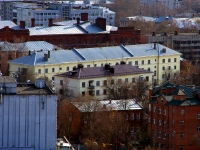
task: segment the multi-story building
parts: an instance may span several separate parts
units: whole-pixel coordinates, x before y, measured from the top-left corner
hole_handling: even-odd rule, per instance
[[[113,97],[112,93],[113,93],[117,92],[115,91],[108,90],[107,86],[111,86],[110,87],[118,82],[119,84],[124,82],[129,83],[133,83],[137,80],[143,81],[147,81],[152,84],[152,80],[153,72],[138,68],[137,66],[133,66],[128,64],[123,64],[123,62],[122,61],[120,65],[118,65],[110,66],[109,64],[105,64],[105,66],[100,67],[96,67],[82,68],[85,67],[81,64],[79,64],[77,68],[73,68],[73,71],[71,71],[61,74],[55,75],[55,88],[58,94],[63,94],[63,90],[64,90],[63,86],[67,84],[68,89],[73,91],[74,95],[76,96],[83,95],[81,96],[90,95],[94,96],[98,99],[101,100],[105,99],[109,99]]]
[[[144,4],[150,4],[154,6],[159,6],[159,4],[163,4],[171,9],[176,9],[180,7],[181,3],[182,0],[140,0],[142,4],[146,5]]]
[[[1,90],[0,95],[0,130],[1,134],[0,139],[0,149],[9,150],[14,150],[19,149],[17,150],[28,149],[35,150],[42,149],[51,150],[49,149],[56,150],[56,113],[57,109],[56,107],[57,103],[57,99],[55,94],[47,87],[45,85],[44,81],[40,80],[36,81],[35,85],[30,83],[23,83],[17,84],[15,80],[8,76],[0,76],[0,86]]]
[[[200,57],[200,49],[199,51],[200,45],[200,34],[198,33],[181,33],[175,32],[174,34],[170,34],[164,33],[166,34],[156,35],[155,33],[151,34],[154,36],[147,36],[149,44],[150,43],[159,43],[171,48],[177,51],[182,53],[183,57],[187,59],[199,59]]]
[[[163,74],[171,72],[173,77],[176,73],[180,72],[180,57],[181,53],[175,51],[162,45],[158,44],[141,44],[137,45],[125,45],[105,47],[89,48],[76,49],[74,48],[71,50],[64,50],[52,51],[48,53],[43,51],[41,52],[36,52],[28,56],[16,59],[9,62],[10,66],[10,73],[14,72],[17,73],[19,68],[27,68],[33,70],[34,74],[38,77],[48,77],[49,80],[52,80],[54,75],[62,73],[73,70],[73,67],[78,65],[76,64],[81,63],[86,67],[88,67],[97,66],[95,67],[103,66],[107,63],[111,65],[119,64],[122,60],[126,62],[126,64],[131,64],[152,72],[154,72],[154,80],[159,83],[165,80]]]
[[[186,86],[177,85],[167,82],[162,85],[154,88],[149,91],[149,97],[148,128],[149,135],[151,138],[152,146],[157,148],[171,150],[197,150],[197,146],[194,139],[196,134],[199,134],[200,128],[200,90],[195,89],[194,85],[190,85]]]
[[[118,135],[116,137],[112,137],[113,141],[111,142],[118,140],[125,141],[126,138],[126,142],[132,140],[137,140],[137,127],[141,127],[143,124],[143,112],[144,110],[142,105],[135,100],[137,99],[129,99],[125,100],[107,100],[90,102],[88,101],[84,102],[80,102],[72,101],[71,104],[77,111],[76,116],[71,116],[75,118],[72,123],[77,120],[77,118],[80,120],[79,125],[75,130],[79,131],[79,140],[85,137],[84,136],[83,134],[87,129],[90,125],[93,118],[90,117],[93,113],[101,115],[103,114],[106,116],[101,116],[97,117],[95,121],[100,121],[99,124],[105,123],[105,119],[108,119],[106,123],[108,122],[113,124],[112,125],[114,126],[114,122],[119,125],[113,129],[114,135]],[[105,135],[109,136],[110,132],[112,132],[112,130],[106,129],[103,131],[108,131],[108,133],[102,133]],[[117,122],[115,122],[116,117],[117,118]],[[110,128],[107,126],[105,126],[105,128]],[[101,139],[102,141],[106,139]]]
[[[46,51],[50,50],[49,51],[57,49],[59,49],[59,48],[51,44],[44,41],[29,41],[31,42],[20,43],[16,43],[0,42],[0,69],[2,74],[3,72],[3,75],[8,75],[9,73],[9,68],[8,61],[21,57],[29,55],[30,53],[34,53],[35,51],[39,51],[43,50]]]
[[[61,15],[60,17],[60,10],[49,9],[43,8],[35,8],[31,9],[23,8],[18,8],[17,11],[17,22],[18,20],[17,24],[19,24],[21,20],[25,21],[25,25],[26,27],[37,26],[48,26],[49,20],[50,18],[55,19],[60,19]],[[32,24],[32,20],[30,19],[34,18],[35,19],[34,21],[34,25]]]
[[[53,21],[51,18],[49,21],[49,26],[47,27],[32,27],[28,28],[30,32],[30,40],[33,41],[38,41],[42,40],[51,43],[60,47],[68,48],[70,49],[74,47],[78,48],[81,47],[94,47],[101,46],[101,44],[108,45],[120,45],[120,43],[129,44],[136,44],[140,43],[141,31],[139,30],[135,30],[134,27],[115,27],[108,25],[106,25],[106,19],[104,18],[97,18],[95,23],[92,23],[88,21],[85,21],[85,19],[82,23],[80,18],[77,18],[77,22],[76,23],[69,26],[70,25],[58,26],[53,26]],[[86,13],[82,15],[84,19],[88,17]]]
[[[73,7],[71,11],[71,17],[72,19],[76,19],[81,17],[81,13],[87,13],[88,15],[88,20],[92,22],[96,22],[95,21],[98,17],[105,18],[106,18],[106,24],[109,25],[114,26],[115,22],[115,12],[112,11],[105,7],[95,6],[86,6],[84,7]]]

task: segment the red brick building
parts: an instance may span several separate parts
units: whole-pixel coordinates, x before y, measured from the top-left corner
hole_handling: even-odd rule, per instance
[[[72,119],[72,124],[76,124],[77,125],[73,126],[71,130],[78,131],[78,135],[74,135],[74,137],[79,137],[79,139],[83,139],[87,132],[88,132],[88,128],[93,128],[96,124],[97,128],[95,133],[92,134],[96,135],[95,134],[99,135],[101,131],[99,131],[98,126],[102,131],[103,127],[105,132],[106,130],[108,133],[102,133],[105,135],[109,136],[109,133],[113,134],[112,140],[111,141],[115,140],[119,140],[122,142],[126,142],[132,140],[136,140],[137,138],[136,132],[137,128],[143,125],[143,107],[133,99],[128,99],[130,100],[120,100],[88,101],[90,100],[79,102],[73,101],[71,102],[71,106],[67,106],[71,109],[72,108],[77,108],[73,111],[77,114],[73,116],[76,120]],[[103,141],[105,138],[104,139],[102,135],[102,139],[97,139]],[[79,123],[77,123],[77,118],[79,121]],[[76,129],[73,128],[76,126]],[[66,116],[69,114],[65,114]],[[112,128],[112,132],[110,128]],[[89,138],[93,138],[92,136]],[[79,113],[76,112],[78,111]]]
[[[32,19],[33,23],[33,27],[29,28],[30,34],[30,41],[46,41],[52,44],[65,48],[74,48],[72,47],[79,48],[89,47],[106,46],[113,45],[128,44],[132,44],[130,45],[141,43],[141,34],[140,30],[135,30],[134,27],[115,27],[106,25],[106,19],[104,18],[97,18],[95,23],[92,23],[88,21],[82,20],[82,21],[78,18],[76,22],[77,23],[72,23],[70,26],[66,25],[59,25],[55,23],[54,24],[52,19],[49,19],[49,26],[47,27],[34,27],[34,19]]]
[[[16,25],[15,23],[16,20],[14,19],[13,21],[15,22],[10,21],[0,21],[0,41],[5,41],[14,43],[18,43],[22,42],[29,41],[29,30],[27,29],[25,29],[25,23],[24,21],[20,21],[20,26]]]
[[[156,87],[149,91],[149,110],[148,117],[149,115],[148,126],[148,131],[151,138],[152,146],[157,149],[176,150],[197,150],[197,146],[194,137],[199,134],[200,130],[200,90],[195,89],[193,86],[187,86],[175,85],[167,82],[162,85],[158,87]]]

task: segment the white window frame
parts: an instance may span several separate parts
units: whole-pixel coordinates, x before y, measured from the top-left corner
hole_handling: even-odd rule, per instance
[[[200,126],[197,126],[197,132],[200,132]]]
[[[153,119],[153,123],[154,125],[156,121],[154,120],[156,119]]]
[[[161,114],[161,109],[158,109],[158,114]]]
[[[197,119],[200,119],[200,114],[197,114]]]
[[[180,138],[184,138],[184,133],[180,133]]]

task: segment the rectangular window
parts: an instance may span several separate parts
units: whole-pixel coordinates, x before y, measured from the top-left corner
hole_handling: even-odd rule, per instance
[[[45,72],[46,73],[48,73],[48,69],[46,67]]]
[[[85,82],[82,82],[82,87],[85,87]]]
[[[176,60],[178,59],[174,58],[174,62],[178,61]]]
[[[151,63],[149,59],[148,62],[149,65]]]
[[[181,115],[184,115],[185,110],[181,110]]]
[[[197,126],[197,131],[200,132],[200,126]]]
[[[90,65],[87,65],[87,68],[90,68]]]
[[[164,121],[163,126],[166,127],[167,123],[167,121]]]
[[[138,65],[138,61],[135,61],[135,65],[137,66]]]
[[[60,67],[59,70],[62,70],[62,67]]]
[[[125,82],[128,83],[128,78],[125,78]]]
[[[162,63],[165,63],[165,59],[162,59]]]
[[[147,70],[150,71],[151,71],[149,67]]]
[[[94,67],[97,67],[97,64],[94,64]]]
[[[107,80],[104,80],[103,84],[104,82],[104,86],[107,86]]]
[[[166,115],[166,110],[164,110],[163,114]]]
[[[153,112],[157,111],[156,110],[156,106],[153,107]]]
[[[111,84],[114,84],[114,79],[112,79],[111,82]]]
[[[96,81],[96,86],[100,86],[100,81]]]
[[[168,66],[168,70],[171,70],[171,66]]]
[[[197,114],[197,119],[200,119],[200,114]]]
[[[38,74],[41,74],[41,69],[38,69]]]
[[[52,68],[52,72],[55,72],[55,68]]]
[[[144,60],[143,61],[142,59],[141,64],[144,65]]]
[[[184,138],[184,133],[180,133],[180,138]]]
[[[107,94],[107,90],[105,88],[103,91],[104,96],[105,95]]]
[[[100,95],[100,90],[96,90],[96,94],[97,96]]]
[[[172,125],[174,125],[174,119],[172,119]]]
[[[69,71],[69,67],[66,67],[66,71]]]
[[[63,85],[63,80],[60,80],[60,85]]]
[[[132,61],[129,61],[128,64],[131,65],[132,65]]]
[[[154,76],[156,76],[156,71],[154,71]]]
[[[161,114],[161,109],[158,109],[158,114]]]
[[[165,67],[163,65],[162,70],[165,70]]]
[[[155,124],[155,119],[153,119],[153,124]]]
[[[184,120],[180,120],[182,121],[180,122],[183,127],[184,124]]]
[[[180,146],[180,150],[184,150],[184,146]]]
[[[165,74],[162,74],[162,78],[164,79],[165,78]]]
[[[82,91],[82,96],[85,96],[85,91]]]
[[[174,66],[174,70],[176,70],[176,66]]]
[[[169,57],[168,62],[171,62],[171,59]]]
[[[132,113],[131,116],[131,120],[134,120],[134,113]]]
[[[161,136],[161,131],[158,131],[158,138],[162,137]]]
[[[132,83],[134,83],[135,82],[135,78],[132,78]]]

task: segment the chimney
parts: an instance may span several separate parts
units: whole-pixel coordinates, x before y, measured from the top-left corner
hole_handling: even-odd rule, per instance
[[[149,101],[153,100],[152,99],[153,90],[151,89],[149,89]]]
[[[114,74],[114,70],[116,70],[112,67],[111,69],[110,67],[110,73]]]
[[[80,23],[80,18],[77,18],[77,25],[81,24]]]
[[[17,19],[15,18],[14,17],[13,21],[17,26]]]
[[[78,68],[83,68],[84,66],[82,64],[78,64]]]
[[[106,18],[97,18],[96,21],[97,26],[103,30],[105,31],[106,29]]]
[[[156,44],[158,43],[154,43],[154,48],[156,51]]]
[[[121,61],[120,63],[121,65],[125,65],[127,63],[125,61]]]
[[[81,21],[88,21],[88,13],[81,13]]]
[[[24,29],[25,29],[25,21],[20,21],[20,27]]]
[[[44,58],[47,62],[48,60],[48,54],[44,54]]]
[[[108,70],[110,69],[110,65],[106,63],[104,67],[107,71]]]
[[[50,50],[48,50],[48,58],[50,58]]]
[[[31,27],[35,27],[35,18],[31,18]]]
[[[152,32],[152,36],[156,36],[155,32]]]
[[[49,18],[49,22],[48,26],[50,27],[53,26],[53,18]]]

